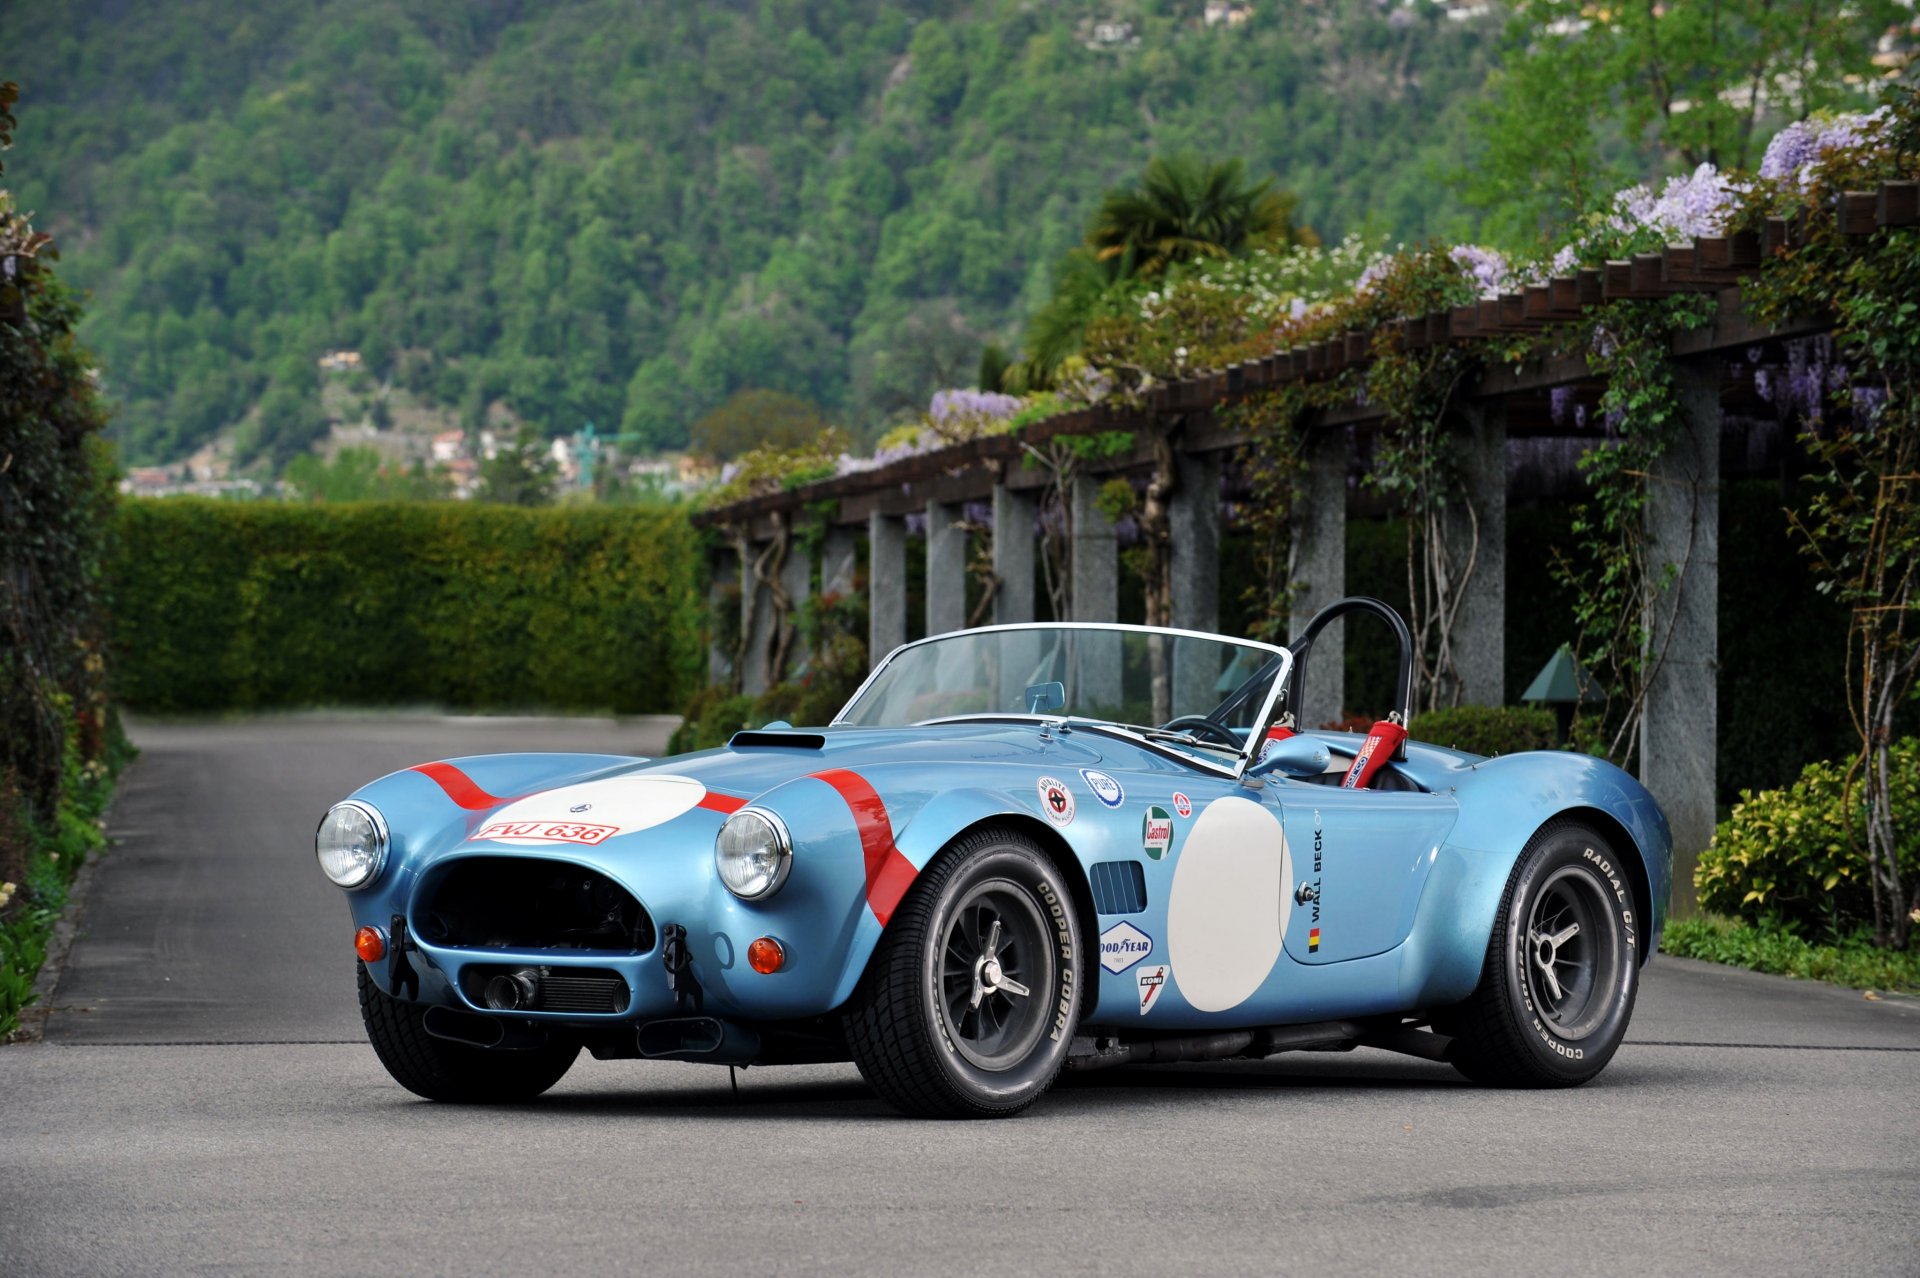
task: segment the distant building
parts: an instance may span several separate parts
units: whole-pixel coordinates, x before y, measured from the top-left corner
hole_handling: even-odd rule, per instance
[[[362,366],[362,355],[356,350],[332,350],[322,355],[318,361],[318,365],[323,372],[349,372],[359,370]]]
[[[1205,24],[1209,27],[1224,25],[1230,27],[1237,27],[1249,21],[1253,15],[1251,5],[1243,3],[1235,3],[1230,0],[1207,0],[1203,12]]]
[[[464,431],[452,430],[436,434],[431,441],[431,458],[438,463],[449,463],[466,457]]]

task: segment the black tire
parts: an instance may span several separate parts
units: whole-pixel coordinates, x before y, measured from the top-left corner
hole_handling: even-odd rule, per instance
[[[1556,818],[1535,834],[1514,868],[1498,911],[1478,989],[1437,1024],[1456,1037],[1450,1060],[1468,1078],[1487,1085],[1536,1088],[1577,1086],[1598,1075],[1623,1041],[1636,998],[1641,956],[1633,893],[1620,854],[1596,831],[1575,821]]]
[[[850,1050],[863,1075],[885,1100],[909,1115],[945,1118],[1006,1118],[1033,1104],[1053,1083],[1065,1061],[1083,1003],[1079,922],[1067,881],[1035,840],[1015,830],[985,829],[967,833],[950,844],[917,879],[893,916],[843,1017]],[[998,937],[992,958],[1001,968],[989,967],[986,943]],[[1022,996],[999,985],[1004,979],[1026,989]]]
[[[529,1100],[547,1091],[565,1075],[579,1053],[579,1042],[560,1040],[531,1050],[489,1050],[446,1041],[427,1034],[422,1024],[426,1008],[392,998],[377,987],[363,964],[356,964],[360,1008],[370,1043],[390,1075],[405,1088],[429,1100],[469,1104],[508,1103]]]

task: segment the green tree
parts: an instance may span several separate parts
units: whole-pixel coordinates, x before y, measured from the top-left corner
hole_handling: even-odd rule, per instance
[[[492,458],[483,461],[480,470],[480,495],[483,500],[505,505],[540,506],[551,504],[554,499],[556,470],[547,441],[531,426],[522,426],[513,442],[501,445]]]
[[[1652,170],[1710,163],[1722,168],[1753,168],[1774,129],[1817,110],[1862,105],[1882,71],[1873,64],[1876,41],[1905,10],[1897,0],[1768,0],[1740,5],[1721,0],[1687,0],[1596,6],[1584,0],[1533,0],[1516,6],[1505,34],[1505,54],[1489,74],[1484,99],[1472,109],[1477,140],[1463,181],[1469,200],[1485,209],[1496,237],[1517,243],[1530,241],[1546,221],[1579,214],[1596,198]]]
[[[1110,191],[1102,201],[1087,235],[1087,248],[1112,278],[1156,277],[1173,265],[1201,259],[1235,257],[1252,247],[1318,242],[1311,232],[1294,224],[1295,197],[1275,189],[1272,178],[1249,182],[1242,159],[1211,162],[1189,153],[1150,159],[1138,183]]]
[[[817,438],[828,425],[816,406],[796,396],[774,390],[752,389],[739,391],[695,422],[690,433],[693,452],[716,461],[730,460],[759,446],[790,450]]]

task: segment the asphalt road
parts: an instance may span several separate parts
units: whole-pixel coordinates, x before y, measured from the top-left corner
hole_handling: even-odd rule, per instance
[[[41,1042],[0,1048],[0,1272],[7,1275],[199,1272],[532,1273],[1487,1273],[1920,1273],[1920,1005],[1662,958],[1649,970],[1629,1042],[1599,1081],[1571,1093],[1479,1091],[1442,1066],[1366,1051],[1242,1064],[1132,1069],[1070,1082],[1015,1121],[948,1125],[895,1118],[846,1066],[744,1072],[736,1096],[718,1067],[583,1060],[547,1099],[518,1108],[473,1110],[421,1103],[390,1081],[359,1035],[345,908],[312,864],[310,833],[325,805],[373,775],[423,759],[520,747],[654,752],[665,737],[661,724],[371,717],[135,725],[143,756],[126,779]]]

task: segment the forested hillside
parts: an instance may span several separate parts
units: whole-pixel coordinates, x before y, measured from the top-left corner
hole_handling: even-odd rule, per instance
[[[1160,152],[1236,156],[1300,195],[1299,216],[1326,237],[1367,225],[1395,239],[1459,230],[1463,217],[1443,175],[1461,157],[1465,104],[1483,85],[1499,22],[1368,0],[1278,0],[1218,7],[1209,26],[1200,0],[879,4],[873,0],[405,4],[397,0],[75,0],[13,10],[0,75],[22,84],[15,190],[64,247],[64,274],[95,292],[84,336],[99,355],[128,461],[168,460],[233,427],[241,455],[285,460],[325,431],[315,359],[331,347],[358,348],[374,373],[475,421],[495,401],[545,431],[622,427],[661,447],[683,443],[690,421],[742,386],[792,391],[867,436],[937,386],[968,381],[984,340],[1013,338],[1104,191]]]

